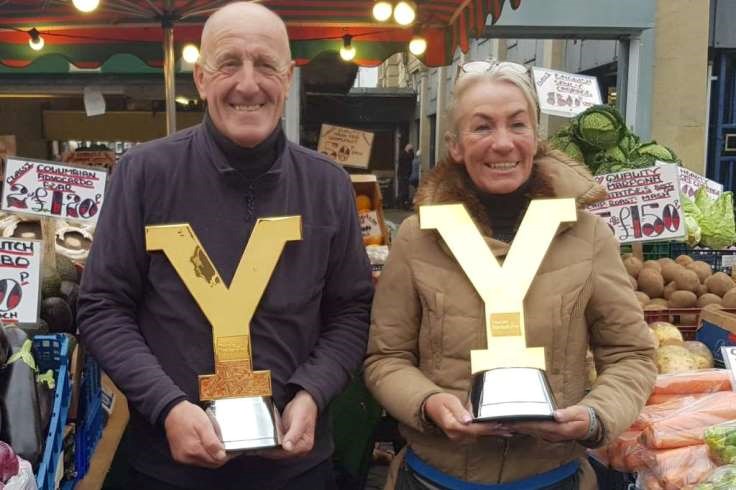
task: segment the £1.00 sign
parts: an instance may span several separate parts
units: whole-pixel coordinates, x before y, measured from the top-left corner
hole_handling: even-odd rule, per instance
[[[686,231],[685,224],[679,196],[678,167],[671,165],[656,166],[610,174],[595,176],[596,181],[607,189],[608,199],[587,208],[591,212],[601,217],[609,226],[620,243],[668,240],[685,237]]]

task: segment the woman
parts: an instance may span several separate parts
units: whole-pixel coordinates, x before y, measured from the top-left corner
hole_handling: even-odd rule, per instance
[[[538,106],[527,70],[513,63],[475,62],[464,65],[454,89],[454,104],[449,113],[448,158],[422,182],[414,204],[464,203],[497,259],[503,260],[531,198],[574,197],[578,205],[577,222],[560,227],[525,298],[527,346],[545,346],[547,375],[559,407],[554,421],[518,423],[472,423],[467,406],[471,375],[469,351],[486,348],[483,303],[436,230],[421,230],[416,214],[401,225],[377,288],[365,372],[366,383],[381,404],[398,420],[409,447],[395,458],[386,488],[408,489],[443,488],[597,489],[594,474],[585,457],[585,447],[598,447],[612,441],[634,421],[648,396],[656,374],[652,342],[619,255],[618,244],[604,221],[584,211],[584,207],[605,198],[605,191],[593,180],[587,169],[537,140]],[[586,395],[586,350],[592,350],[600,377]]]

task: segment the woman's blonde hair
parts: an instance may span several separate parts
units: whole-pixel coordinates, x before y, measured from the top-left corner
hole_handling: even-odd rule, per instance
[[[535,138],[538,134],[539,107],[534,86],[529,71],[525,66],[511,62],[487,61],[487,67],[483,71],[473,72],[464,72],[462,67],[458,67],[458,73],[452,93],[452,98],[448,106],[449,122],[449,128],[445,135],[445,140],[454,140],[457,136],[459,128],[457,126],[459,117],[456,113],[459,101],[469,89],[482,82],[497,82],[501,81],[510,83],[520,89],[527,103],[531,113],[532,127]],[[479,65],[484,68],[483,62],[470,62],[462,66]]]

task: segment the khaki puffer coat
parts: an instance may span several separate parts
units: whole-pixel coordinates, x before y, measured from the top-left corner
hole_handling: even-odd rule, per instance
[[[432,393],[451,392],[467,404],[471,375],[470,350],[486,348],[482,301],[436,230],[421,230],[416,214],[403,221],[377,286],[365,370],[365,382],[380,403],[399,421],[402,433],[418,457],[442,471],[470,482],[507,483],[548,471],[578,458],[582,463],[581,489],[596,488],[595,477],[585,458],[585,448],[576,442],[552,443],[528,436],[486,437],[469,444],[459,445],[429,426],[420,413],[423,401]],[[654,347],[619,254],[618,244],[606,223],[581,208],[605,198],[605,190],[594,181],[586,168],[557,152],[542,148],[535,159],[530,184],[531,197],[575,197],[578,204],[577,222],[561,225],[525,298],[526,337],[528,347],[544,346],[546,351],[546,372],[560,408],[581,403],[594,408],[604,429],[603,446],[619,435],[635,420],[651,391],[656,374]],[[481,230],[494,255],[502,261],[510,245],[494,239],[484,209],[463,166],[450,163],[440,164],[422,184],[414,204],[463,203]],[[591,349],[599,376],[587,396],[586,350]],[[398,463],[398,457],[386,486],[391,489]]]

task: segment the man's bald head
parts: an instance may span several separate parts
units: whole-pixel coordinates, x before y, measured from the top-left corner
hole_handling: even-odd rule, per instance
[[[199,64],[205,68],[208,66],[209,56],[213,51],[212,44],[216,42],[217,35],[223,31],[236,28],[256,32],[263,30],[269,30],[279,41],[279,45],[274,47],[283,55],[285,61],[291,61],[291,56],[286,25],[278,15],[261,4],[247,1],[229,3],[213,13],[207,20],[204,25],[201,37],[200,54]]]

